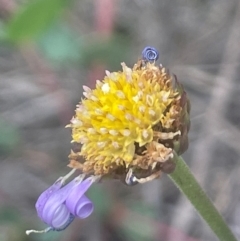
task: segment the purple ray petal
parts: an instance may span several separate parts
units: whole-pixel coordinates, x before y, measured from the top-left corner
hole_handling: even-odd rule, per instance
[[[70,219],[71,214],[70,213],[66,206],[64,204],[60,205],[57,209],[57,210],[54,211],[53,219],[51,221],[51,226],[55,228],[56,229],[60,229],[66,225],[64,224],[67,224],[69,219]]]
[[[86,179],[80,183],[78,183],[76,187],[72,189],[70,193],[69,192],[69,196],[79,197],[85,194],[85,193],[90,187],[93,183],[93,179],[94,178],[90,177]]]
[[[53,231],[61,231],[66,229],[72,222],[75,218],[76,217],[72,214],[70,214],[69,219],[68,219],[66,223],[65,221],[65,224],[59,228],[52,228]]]
[[[94,209],[93,203],[84,195],[80,197],[76,197],[75,195],[71,196],[69,194],[69,196],[66,201],[66,205],[69,211],[74,215],[81,219],[88,218],[86,217],[90,216]],[[73,191],[72,192],[73,194]]]
[[[76,178],[66,185],[67,186],[62,187],[61,179],[56,181],[53,185],[41,194],[37,201],[36,206],[37,211],[40,218],[54,230],[60,231],[64,229],[71,223],[74,218],[74,214],[80,218],[85,218],[89,216],[93,211],[93,204],[84,194],[89,188],[95,180],[91,177],[83,181],[80,178]],[[67,200],[68,205],[65,204]]]
[[[42,211],[44,207],[45,204],[51,195],[56,191],[60,189],[62,185],[61,180],[57,180],[56,182],[41,194],[38,199],[35,205],[36,210],[37,210],[38,215],[42,220]]]
[[[41,217],[44,222],[51,226],[52,226],[52,222],[56,219],[56,215],[59,214],[61,215],[63,211],[60,212],[60,210],[64,210],[64,208],[66,208],[64,203],[69,194],[72,189],[73,188],[80,183],[81,183],[81,181],[77,181],[76,178],[73,180],[65,186],[53,193],[49,198],[43,207]],[[65,214],[68,216],[71,214],[66,212]]]
[[[77,187],[73,188],[70,193],[66,200],[66,205],[71,213],[78,217],[83,219],[84,218],[88,217],[93,211],[94,207],[93,208],[93,203],[83,194],[89,189],[93,182],[93,179],[90,177],[85,180],[80,184],[77,185]]]

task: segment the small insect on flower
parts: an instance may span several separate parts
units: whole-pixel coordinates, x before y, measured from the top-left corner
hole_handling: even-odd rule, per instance
[[[77,107],[75,115],[68,126],[72,128],[72,142],[82,144],[81,150],[76,151],[72,151],[69,157],[70,161],[69,167],[80,169],[83,173],[104,176],[110,176],[123,180],[127,185],[131,185],[152,180],[160,176],[162,172],[168,173],[173,172],[175,166],[173,161],[174,153],[181,154],[188,148],[188,133],[190,125],[189,117],[190,105],[186,93],[181,85],[177,80],[176,76],[172,75],[161,65],[156,64],[159,55],[157,50],[152,47],[146,47],[142,52],[142,59],[137,62],[132,68],[127,67],[125,63],[122,63],[122,71],[110,73],[106,70],[106,75],[103,81],[97,81],[96,89],[84,88],[87,91],[86,98],[81,101]]]

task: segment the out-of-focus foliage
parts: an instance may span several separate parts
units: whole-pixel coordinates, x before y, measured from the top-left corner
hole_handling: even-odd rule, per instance
[[[92,63],[98,63],[105,64],[109,70],[115,69],[115,70],[119,68],[120,63],[124,61],[129,58],[130,53],[131,41],[124,36],[117,34],[114,35],[110,38],[100,38],[96,35],[90,40],[86,38],[79,36],[66,26],[60,22],[60,23],[54,25],[44,33],[44,34],[38,41],[38,46],[42,53],[46,58],[57,66],[59,65],[61,66],[66,65],[68,66],[72,63],[76,62],[82,66],[89,68]]]
[[[39,48],[48,60],[56,64],[57,65],[63,64],[67,64],[69,60],[71,64],[74,61],[79,61],[80,58],[83,50],[82,51],[83,46],[82,39],[73,32],[70,28],[66,26],[65,27],[63,23],[57,23],[59,24],[55,24],[50,28],[49,28],[41,38],[39,38],[38,44]]]
[[[15,14],[13,14],[6,27],[6,38],[14,42],[19,43],[35,39],[46,30],[49,26],[56,18],[59,14],[70,1],[62,0],[35,0],[30,2],[27,6],[22,6],[22,9],[18,10]]]
[[[147,240],[154,240],[155,231],[156,227],[153,225],[158,215],[157,216],[156,210],[152,207],[141,201],[136,200],[125,204],[127,208],[132,215],[126,215],[126,217],[122,221],[120,227],[121,229],[125,234],[128,239],[136,241],[138,240],[142,241]],[[146,220],[142,223],[142,218]]]
[[[108,212],[108,211],[112,209],[114,204],[112,202],[110,197],[102,187],[97,187],[93,186],[89,191],[89,196],[91,200],[93,200],[94,205],[96,214],[103,218]]]
[[[0,208],[0,240],[3,241],[13,241],[24,240],[24,234],[21,232],[24,227],[24,225],[21,221],[20,216],[21,215],[17,209],[9,206],[5,206]]]
[[[110,39],[97,39],[97,36],[91,41],[85,43],[84,47],[82,49],[81,58],[81,62],[84,66],[89,67],[93,62],[96,63],[100,63],[104,64],[109,67],[107,68],[110,70],[115,69],[119,69],[119,67],[120,63],[126,61],[124,60],[129,59],[130,55],[131,40],[125,37],[126,36],[119,35],[115,34],[117,35],[113,35]]]
[[[12,151],[14,151],[14,148],[17,148],[17,144],[19,144],[19,134],[17,130],[17,129],[10,125],[5,122],[0,121],[0,155],[4,155],[8,154]]]

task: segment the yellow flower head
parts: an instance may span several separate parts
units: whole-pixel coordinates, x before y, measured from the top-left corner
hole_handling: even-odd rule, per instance
[[[117,173],[121,170],[127,170],[131,167],[140,170],[145,170],[152,169],[167,161],[173,157],[173,152],[174,146],[171,142],[180,140],[182,134],[181,131],[182,101],[183,91],[181,87],[169,73],[161,66],[156,66],[155,62],[148,62],[140,59],[132,68],[127,67],[125,63],[122,63],[122,71],[116,72],[112,72],[106,71],[106,75],[103,81],[97,81],[95,90],[84,86],[84,97],[77,106],[75,115],[71,121],[72,134],[73,142],[82,144],[81,150],[70,154],[71,167],[80,169],[85,173],[93,173],[97,175],[112,174]],[[84,157],[84,161],[79,163],[80,157]]]

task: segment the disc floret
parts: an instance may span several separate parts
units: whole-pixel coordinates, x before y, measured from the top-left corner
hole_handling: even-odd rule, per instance
[[[173,143],[166,144],[167,141],[179,140],[181,133],[181,127],[179,123],[181,115],[183,109],[181,105],[182,89],[176,80],[169,74],[165,68],[161,66],[157,66],[155,62],[146,62],[146,60],[140,60],[131,68],[127,67],[125,63],[122,63],[122,71],[116,72],[112,72],[106,71],[106,75],[103,81],[97,81],[95,90],[84,86],[84,97],[77,107],[75,116],[72,118],[71,123],[73,142],[82,144],[82,149],[78,152],[72,152],[70,156],[70,166],[81,169],[85,173],[92,173],[96,175],[102,175],[116,173],[120,168],[127,169],[131,167],[146,170],[150,167],[156,167],[158,163],[162,163],[173,157]],[[82,163],[78,161],[80,156],[85,160]]]

